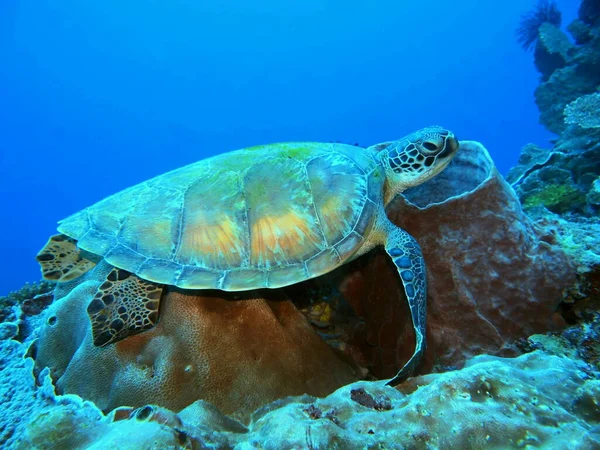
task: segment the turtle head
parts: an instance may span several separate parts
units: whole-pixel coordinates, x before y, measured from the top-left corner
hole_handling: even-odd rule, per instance
[[[377,146],[381,148],[379,156],[385,169],[389,188],[389,200],[398,193],[406,189],[420,184],[428,180],[440,172],[449,164],[459,147],[459,142],[451,131],[438,126],[431,126],[417,131],[401,139]]]

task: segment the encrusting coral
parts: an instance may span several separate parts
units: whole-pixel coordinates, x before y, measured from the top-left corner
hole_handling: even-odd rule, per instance
[[[51,404],[33,416],[26,427],[19,431],[20,448],[52,449],[56,448],[85,449],[117,448],[122,449],[155,448],[234,448],[238,449],[323,448],[361,449],[368,448],[459,448],[463,449],[546,448],[592,449],[600,445],[598,405],[600,401],[600,382],[590,366],[580,360],[550,354],[561,351],[555,344],[547,343],[550,353],[538,350],[513,359],[481,356],[470,359],[462,370],[413,378],[396,389],[379,382],[359,382],[344,386],[325,398],[304,396],[281,399],[256,411],[247,427],[225,416],[205,402],[199,401],[176,413],[153,405],[137,409],[122,408],[106,416],[89,404],[83,404],[74,396],[52,399]],[[544,348],[543,341],[537,339],[533,345]]]
[[[600,93],[591,94],[582,96],[567,105],[564,112],[566,124],[570,124],[577,125],[583,128],[600,128]]]

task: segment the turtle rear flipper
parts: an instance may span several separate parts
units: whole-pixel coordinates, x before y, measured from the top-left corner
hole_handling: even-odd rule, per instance
[[[96,261],[89,257],[87,254],[77,247],[75,240],[63,234],[58,234],[51,237],[36,257],[41,267],[43,279],[61,282],[70,281],[82,275],[90,270],[96,265]]]
[[[147,330],[155,326],[158,320],[160,302],[163,286],[142,279],[122,269],[115,268],[107,275],[106,280],[98,289],[93,299],[88,306],[87,312],[92,324],[92,330],[93,344],[99,348],[121,340],[127,337]]]

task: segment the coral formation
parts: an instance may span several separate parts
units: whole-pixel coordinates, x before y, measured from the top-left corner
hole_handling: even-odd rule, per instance
[[[344,386],[325,398],[304,396],[281,399],[256,411],[247,427],[224,415],[205,402],[199,401],[178,412],[152,406],[136,409],[122,408],[106,416],[89,404],[83,404],[75,396],[51,398],[51,404],[32,416],[27,425],[17,430],[21,448],[51,449],[56,448],[87,449],[104,448],[136,449],[141,448],[234,448],[238,449],[327,448],[361,449],[368,448],[566,448],[584,450],[600,446],[598,403],[600,399],[600,383],[592,367],[577,358],[553,355],[567,352],[554,342],[539,339],[530,345],[550,350],[538,350],[513,359],[483,356],[470,359],[463,370],[414,378],[395,389],[380,383],[359,382]]]
[[[578,16],[581,21],[589,25],[595,25],[600,17],[600,2],[597,0],[582,0],[579,7]]]
[[[56,283],[43,280],[43,281],[31,283],[26,283],[22,288],[17,291],[11,292],[6,296],[0,296],[0,322],[10,321],[14,321],[13,308],[17,305],[23,305],[26,313],[31,314],[38,314],[51,302],[52,296],[52,292]]]
[[[55,395],[47,370],[39,374],[37,387],[32,372],[32,361],[25,357],[28,344],[10,340],[0,341],[4,406],[0,419],[0,442],[4,448],[49,450],[59,448],[79,449],[198,448],[331,448],[337,446],[353,449],[399,446],[403,448],[570,448],[584,450],[600,446],[599,415],[600,393],[598,337],[600,323],[596,312],[589,322],[570,327],[560,334],[534,335],[522,344],[528,353],[517,358],[502,358],[483,355],[469,359],[463,369],[440,374],[431,374],[411,379],[395,389],[380,382],[358,382],[347,385],[321,399],[306,395],[280,399],[255,411],[246,425],[229,417],[207,402],[197,401],[181,410],[170,410],[149,404],[139,408],[121,407],[106,415],[94,405],[74,395]]]
[[[519,345],[528,353],[516,358],[504,358],[482,355],[469,359],[462,370],[413,378],[394,389],[381,382],[357,382],[349,384],[322,398],[305,395],[280,399],[253,411],[247,424],[243,424],[206,402],[199,400],[182,409],[170,410],[160,406],[120,407],[105,415],[96,405],[75,395],[56,395],[47,368],[33,377],[33,361],[26,356],[37,335],[28,335],[23,343],[11,339],[15,334],[0,341],[0,375],[3,403],[0,419],[0,444],[3,448],[48,450],[62,448],[76,449],[203,448],[269,449],[288,448],[326,448],[341,447],[351,449],[376,448],[568,448],[585,450],[600,446],[600,393],[598,336],[600,332],[599,313],[590,312],[586,322],[568,328],[561,333],[533,336]],[[37,321],[40,316],[23,316],[23,321]],[[588,237],[597,241],[597,233]]]
[[[523,205],[526,209],[538,206],[542,206],[555,213],[563,213],[574,210],[579,210],[585,203],[585,194],[575,187],[569,184],[552,184],[544,186],[540,191],[524,197]]]
[[[559,134],[565,129],[564,110],[567,105],[581,96],[594,92],[600,80],[600,76],[586,72],[575,66],[570,65],[561,69],[555,70],[546,82],[539,85],[535,91],[535,100],[540,112],[540,122],[550,131]]]
[[[526,50],[530,50],[538,40],[539,32],[540,28],[543,24],[548,23],[556,27],[560,27],[562,20],[562,15],[558,8],[556,3],[552,0],[538,0],[533,10],[523,15],[517,30],[517,39],[521,46]]]
[[[542,80],[547,80],[555,70],[565,67],[569,61],[573,50],[573,46],[566,35],[556,26],[546,22],[539,27],[539,35],[534,54],[534,61],[537,69],[542,75]]]
[[[568,448],[584,450],[600,446],[599,415],[600,394],[598,336],[600,323],[597,312],[589,321],[569,328],[560,334],[536,335],[521,344],[528,353],[517,358],[502,358],[483,355],[470,359],[462,370],[413,378],[395,389],[380,383],[356,382],[343,387],[322,399],[306,395],[281,399],[254,411],[247,426],[226,415],[205,401],[196,401],[182,410],[170,410],[152,405],[145,405],[139,408],[121,407],[107,414],[75,395],[56,396],[47,369],[41,372],[36,379],[32,376],[33,362],[24,355],[35,336],[30,336],[25,343],[7,339],[0,342],[0,372],[2,383],[3,408],[0,414],[0,444],[4,448],[50,450],[60,448],[78,449],[201,448],[331,448],[337,446],[350,449],[377,448],[519,448]]]
[[[461,151],[442,174],[419,187],[407,191],[389,207],[389,216],[419,240],[427,263],[429,276],[428,345],[424,370],[458,365],[470,356],[484,352],[512,354],[512,341],[534,333],[546,331],[560,324],[555,312],[564,294],[575,282],[574,268],[551,232],[535,226],[523,211],[513,191],[497,172],[486,150],[476,142],[463,142]],[[340,289],[353,307],[365,320],[346,349],[378,376],[389,376],[400,361],[409,356],[411,329],[402,305],[392,300],[399,289],[384,255],[375,254],[365,263],[357,262],[358,269],[346,275],[340,283]]]
[[[571,215],[575,214],[585,217],[596,217],[600,210],[595,202],[595,182],[600,175],[600,128],[585,128],[573,127],[563,132],[552,149],[547,150],[531,145],[526,146],[522,151],[519,165],[510,170],[506,179],[511,183],[520,199],[527,209],[542,207],[554,213]]]
[[[586,199],[589,204],[598,207],[600,207],[600,175],[592,184],[592,185],[586,196]]]
[[[316,333],[290,301],[280,291],[267,291],[260,294],[235,294],[170,290],[161,302],[161,319],[153,329],[104,348],[93,347],[90,325],[85,309],[111,267],[103,261],[86,275],[76,288],[69,287],[65,296],[58,292],[59,299],[45,312],[46,323],[40,334],[36,360],[39,367],[50,367],[58,388],[63,392],[79,394],[107,412],[122,405],[137,407],[150,403],[179,410],[199,399],[210,401],[226,413],[243,418],[260,406],[281,397],[303,393],[326,395],[338,387],[361,378],[361,373],[342,360]]]
[[[289,290],[296,307],[287,298],[270,299],[274,291],[261,291],[259,296],[244,298],[237,294],[185,293],[174,288],[165,296],[161,319],[155,329],[103,349],[93,348],[85,309],[109,267],[101,263],[75,286],[68,284],[57,290],[57,300],[47,312],[38,347],[37,362],[40,368],[50,366],[61,391],[78,394],[107,410],[123,405],[136,407],[151,403],[177,410],[200,398],[211,402],[227,413],[237,413],[241,417],[262,404],[282,396],[305,392],[321,395],[362,376],[361,366],[378,378],[392,377],[410,356],[412,328],[396,271],[383,252],[360,259],[318,280],[344,300],[340,303],[316,301],[306,312],[316,332],[298,310],[307,292]],[[389,208],[390,218],[419,238],[430,272],[429,345],[426,368],[460,365],[468,357],[483,352],[514,352],[511,341],[554,328],[554,313],[565,291],[575,282],[573,267],[551,237],[534,228],[519,206],[518,199],[498,174],[486,150],[479,143],[465,142],[444,177],[408,192]],[[359,319],[349,322],[342,331],[325,329],[336,316],[348,321],[337,307],[348,304]],[[319,336],[324,337],[335,349],[328,347]]]
[[[598,343],[599,336],[600,280],[600,255],[598,242],[600,225],[600,108],[600,24],[597,19],[600,11],[600,3],[594,0],[581,2],[579,17],[568,28],[577,45],[561,54],[567,56],[553,70],[548,61],[551,52],[536,53],[536,65],[542,74],[542,82],[536,90],[536,101],[540,109],[540,121],[550,130],[560,135],[551,149],[542,149],[533,145],[526,146],[522,151],[518,166],[511,169],[507,177],[536,226],[553,236],[575,267],[577,281],[568,292],[559,308],[561,315],[567,322],[577,324],[560,335],[532,336],[523,349],[539,349],[575,360],[584,360],[597,378],[600,350]],[[598,379],[586,382],[587,392],[583,394],[580,387],[576,392],[575,406],[587,408],[580,414],[594,424],[598,421]],[[566,36],[558,38],[559,31],[545,27],[545,34],[554,34],[556,43],[565,41]],[[545,73],[541,66],[550,69]]]
[[[580,9],[580,18],[569,25],[568,29],[577,44],[573,46],[566,35],[558,28],[547,23],[539,27],[539,37],[534,56],[535,64],[542,76],[542,82],[535,91],[535,99],[540,111],[540,122],[552,132],[559,134],[566,129],[568,125],[575,123],[580,119],[592,118],[595,114],[585,114],[586,109],[593,108],[597,101],[593,96],[574,104],[580,97],[596,93],[600,83],[600,29],[588,13],[582,11],[588,10],[592,2],[583,2]]]
[[[570,124],[577,125],[583,128],[600,128],[600,93],[591,94],[582,96],[567,105],[564,112],[566,124]]]

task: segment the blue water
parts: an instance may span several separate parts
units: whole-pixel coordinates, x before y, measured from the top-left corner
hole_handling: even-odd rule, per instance
[[[56,221],[123,188],[198,159],[237,148],[276,141],[307,140],[357,142],[365,146],[399,137],[431,123],[453,129],[460,138],[484,142],[503,174],[516,163],[521,147],[530,141],[546,147],[552,135],[538,125],[538,112],[532,97],[538,81],[532,58],[517,45],[514,32],[522,13],[532,8],[534,1],[512,0],[501,3],[481,0],[404,2],[400,1],[315,1],[167,0],[85,2],[78,0],[1,0],[0,5],[0,198],[2,210],[0,256],[0,294],[19,288],[25,281],[40,279],[34,256],[55,229]],[[577,1],[558,1],[566,25],[574,17]]]

